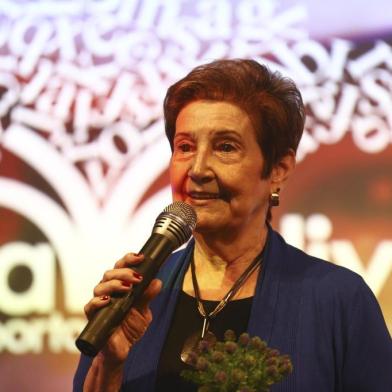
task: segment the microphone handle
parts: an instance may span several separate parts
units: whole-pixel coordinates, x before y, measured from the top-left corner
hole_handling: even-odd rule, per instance
[[[110,304],[98,310],[90,320],[76,341],[76,346],[83,354],[93,357],[102,349],[112,334],[125,318],[131,308],[140,298],[146,288],[157,274],[160,267],[163,263],[177,247],[170,239],[163,235],[158,233],[153,233],[140,251],[145,257],[143,261],[131,268],[143,276],[143,280],[139,284],[134,284],[131,291],[124,295],[113,295],[110,300]]]

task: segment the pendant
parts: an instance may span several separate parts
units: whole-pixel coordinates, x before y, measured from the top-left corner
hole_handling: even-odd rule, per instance
[[[208,331],[209,325],[209,317],[203,317],[203,324],[201,334],[197,332],[193,334],[185,340],[183,348],[181,352],[181,360],[185,363],[192,365],[191,360],[191,352],[196,351],[198,344],[201,340],[214,341],[216,340],[215,336],[210,332]]]
[[[204,317],[203,320],[203,325],[201,335],[201,339],[204,339],[205,336],[207,331],[208,331],[209,325],[209,321],[208,317]]]
[[[192,365],[191,361],[190,360],[191,356],[191,352],[195,351],[200,340],[200,336],[199,332],[196,332],[189,337],[185,340],[183,348],[180,355],[182,362]]]

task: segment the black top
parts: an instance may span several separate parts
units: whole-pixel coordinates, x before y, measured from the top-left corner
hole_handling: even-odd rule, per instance
[[[181,361],[180,355],[187,337],[188,338],[196,332],[201,333],[203,323],[203,319],[197,309],[196,299],[181,290],[174,313],[172,323],[165,341],[158,366],[158,371],[155,390],[161,392],[173,391],[182,392],[192,392],[197,391],[197,386],[190,382],[183,380],[180,376],[181,371],[190,367]],[[248,329],[247,328],[253,297],[230,301],[222,311],[216,315],[216,317],[210,321],[209,330],[214,333],[218,340],[223,340],[223,334],[227,329],[231,329],[236,333],[237,337]],[[204,307],[208,313],[213,310],[219,301],[209,301],[203,300]]]

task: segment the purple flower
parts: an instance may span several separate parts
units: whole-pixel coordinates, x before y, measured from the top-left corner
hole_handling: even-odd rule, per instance
[[[276,366],[270,366],[266,368],[266,375],[274,379],[278,377],[279,375],[278,368],[277,370]]]
[[[199,357],[196,363],[196,369],[202,371],[207,369],[209,365],[209,363],[205,358],[201,357]]]
[[[245,380],[246,376],[246,373],[240,369],[233,369],[231,373],[232,380],[236,383],[239,383]]]
[[[227,379],[227,374],[222,370],[216,372],[214,377],[215,381],[222,383],[224,383]]]
[[[200,340],[198,344],[198,348],[201,353],[205,353],[209,351],[210,346],[209,342],[205,340]]]
[[[252,354],[247,354],[244,358],[244,364],[249,367],[256,365],[257,361],[255,357],[256,356],[250,355]]]
[[[269,357],[266,361],[266,365],[269,366],[277,366],[278,364],[278,359],[275,357]]]
[[[226,331],[225,330],[224,336],[224,340],[227,341],[233,341],[233,343],[236,339],[236,336],[234,331],[230,329]]]
[[[270,358],[274,357],[278,357],[280,354],[279,350],[275,349],[269,349],[267,353],[267,357]]]
[[[290,361],[287,362],[285,361],[279,365],[279,371],[282,375],[286,375],[292,372],[293,368],[293,367]]]
[[[250,337],[248,333],[244,333],[239,336],[238,341],[234,340],[236,335],[229,329],[225,334],[225,341],[216,343],[214,339],[204,339],[200,341],[195,351],[189,355],[187,362],[193,364],[194,370],[185,370],[181,373],[183,377],[195,383],[199,386],[198,392],[206,392],[222,390],[242,392],[251,392],[262,391],[267,392],[272,384],[276,383],[292,371],[293,367],[289,355],[280,355],[279,350],[268,348],[266,342],[257,337]]]
[[[242,333],[239,338],[238,341],[239,345],[243,347],[245,347],[249,344],[250,340],[250,337],[248,333]]]
[[[217,343],[217,339],[216,337],[212,332],[208,331],[203,339],[206,340],[209,344],[210,349],[212,347]]]
[[[217,351],[222,351],[222,353],[225,349],[225,343],[221,342],[218,341],[214,346],[214,350]]]
[[[216,363],[219,363],[223,361],[224,359],[224,354],[222,352],[218,351],[213,351],[211,357],[212,361]]]
[[[225,349],[228,353],[232,354],[237,350],[238,346],[234,341],[226,341],[225,344]]]
[[[258,336],[254,336],[256,337],[252,337],[249,344],[252,348],[256,349],[261,352],[265,351],[266,347],[267,347],[266,342],[262,341]]]

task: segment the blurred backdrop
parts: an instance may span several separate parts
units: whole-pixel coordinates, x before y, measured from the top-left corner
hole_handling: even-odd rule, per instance
[[[112,0],[0,0],[0,369],[1,391],[67,391],[71,389],[72,375],[78,360],[74,339],[85,323],[82,311],[102,273],[127,251],[137,251],[148,237],[157,214],[171,201],[167,169],[170,151],[163,132],[162,103],[167,87],[199,64],[219,58],[251,57],[294,79],[301,89],[308,111],[306,128],[298,153],[299,164],[282,196],[282,205],[274,213],[273,225],[292,244],[310,253],[347,267],[361,274],[378,298],[390,331],[392,326],[392,2],[388,0],[359,1],[219,0]]]

